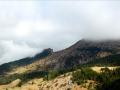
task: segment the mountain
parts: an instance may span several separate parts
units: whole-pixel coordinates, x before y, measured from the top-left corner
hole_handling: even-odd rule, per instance
[[[87,90],[92,90],[90,89],[99,90],[110,90],[115,90],[116,84],[118,85],[120,84],[119,80],[120,78],[119,73],[120,75],[120,41],[118,40],[95,41],[86,40],[81,40],[79,41],[73,45],[63,50],[55,52],[50,48],[45,49],[40,53],[39,53],[33,57],[29,57],[18,60],[0,65],[0,90],[31,90],[52,90],[50,89],[59,90],[70,90],[68,89],[75,90],[82,90],[80,89]],[[69,89],[69,81],[72,81],[71,85],[72,85]]]
[[[40,53],[33,57],[28,57],[23,59],[8,63],[1,65],[0,68],[1,74],[5,74],[9,72],[12,72],[12,74],[19,73],[29,72],[36,71],[45,71],[53,69],[56,70],[66,68],[74,67],[74,66],[86,64],[92,62],[92,61],[97,62],[97,60],[100,61],[99,59],[105,58],[111,56],[117,55],[118,56],[117,58],[119,62],[120,52],[120,41],[118,40],[113,40],[99,41],[81,40],[79,41],[73,45],[63,50],[55,52],[52,51],[54,50],[49,48],[44,50]]]
[[[53,50],[49,48],[48,49],[44,49],[41,53],[39,53],[33,57],[28,57],[18,60],[12,62],[6,63],[1,65],[0,68],[1,74],[5,74],[3,73],[11,70],[11,69],[24,66],[28,65],[38,60],[46,57],[52,54],[53,52]]]

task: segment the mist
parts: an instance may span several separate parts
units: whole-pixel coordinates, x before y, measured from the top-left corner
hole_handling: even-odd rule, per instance
[[[98,41],[101,40],[119,40],[120,38],[120,2],[118,1],[86,1],[60,1],[62,0],[56,1],[54,0],[50,1],[46,0],[46,1],[31,0],[31,1],[26,0],[26,1],[17,1],[12,0],[14,1],[0,1],[0,13],[1,11],[0,18],[0,64],[20,59],[26,57],[31,57],[40,52],[44,49],[47,48],[53,48],[54,51],[57,51],[66,48],[70,46],[79,40],[83,39],[94,40]]]

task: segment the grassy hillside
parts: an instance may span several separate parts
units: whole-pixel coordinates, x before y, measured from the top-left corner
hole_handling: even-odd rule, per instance
[[[74,66],[70,68],[64,68],[56,70],[41,71],[37,71],[21,73],[20,74],[18,73],[10,75],[1,75],[0,78],[0,84],[4,84],[9,83],[14,80],[18,78],[19,78],[25,82],[29,80],[34,78],[38,78],[43,77],[48,80],[54,78],[55,78],[55,77],[68,72],[72,72],[79,69],[89,67],[99,66],[103,67],[112,66],[112,67],[116,66],[120,66],[120,54],[115,54],[117,55],[113,55],[102,58],[96,60],[92,60],[92,61],[86,64]]]
[[[44,50],[40,53],[39,53],[33,57],[29,57],[25,58],[15,61],[7,63],[0,65],[0,73],[1,71],[0,75],[5,74],[5,73],[13,70],[13,69],[21,67],[26,66],[32,63],[33,63],[38,60],[46,57],[52,54],[53,52],[53,50],[49,48]]]

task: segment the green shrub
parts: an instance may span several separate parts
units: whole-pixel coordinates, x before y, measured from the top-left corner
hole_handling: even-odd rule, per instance
[[[59,75],[58,71],[54,70],[52,70],[48,72],[48,80],[49,80],[53,79]]]
[[[102,72],[97,76],[96,81],[101,84],[98,84],[96,89],[101,90],[110,90],[108,89],[105,88],[109,88],[112,84],[113,82],[120,79],[120,68],[116,68],[118,69],[107,71],[109,72],[105,71],[107,72]],[[111,90],[115,90],[113,89],[112,89]],[[120,82],[119,81],[119,83],[120,83]]]
[[[72,73],[72,79],[74,83],[75,81],[78,85],[83,83],[87,80],[96,80],[96,78],[98,74],[94,71],[89,68],[83,68],[80,70]]]

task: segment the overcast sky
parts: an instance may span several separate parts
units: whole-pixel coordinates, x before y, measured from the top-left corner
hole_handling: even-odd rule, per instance
[[[62,0],[50,0],[52,1],[46,0],[41,1],[35,0],[31,1],[33,0],[19,1],[15,0],[7,1],[9,0],[3,1],[4,0],[0,1],[0,64],[11,61],[34,55],[42,50],[46,48],[53,48],[55,51],[63,49],[71,45],[77,41],[83,38],[98,40],[99,39],[119,39],[120,37],[120,1],[111,1],[113,0],[107,1],[103,1],[97,0],[99,1],[90,0],[92,1],[87,0],[83,1],[73,0],[75,1],[69,0],[64,1]]]

